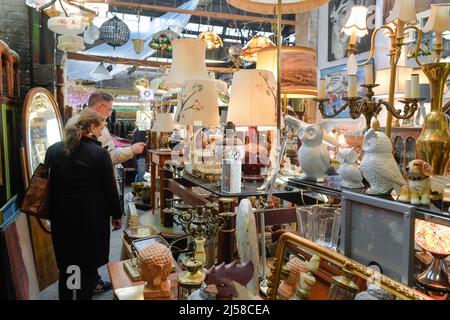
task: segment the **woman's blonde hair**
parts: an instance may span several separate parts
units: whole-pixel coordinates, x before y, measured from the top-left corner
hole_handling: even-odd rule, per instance
[[[75,151],[79,148],[80,144],[81,137],[85,134],[90,133],[91,125],[98,126],[102,124],[106,119],[100,114],[95,111],[88,109],[84,109],[81,113],[76,123],[73,125],[66,126],[65,130],[64,147],[64,153],[68,156],[72,156]]]

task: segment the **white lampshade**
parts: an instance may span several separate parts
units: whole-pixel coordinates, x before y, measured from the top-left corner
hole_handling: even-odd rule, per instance
[[[76,35],[62,35],[58,37],[58,43],[57,48],[62,51],[81,51],[85,49],[83,37]]]
[[[183,125],[193,125],[197,122],[201,122],[201,125],[205,127],[220,127],[220,120],[218,103],[218,99],[215,80],[187,80],[182,90],[178,96],[178,102],[177,111],[175,117],[175,123]]]
[[[387,22],[395,22],[397,19],[405,23],[416,24],[418,23],[415,6],[415,0],[396,0],[393,8],[390,12],[388,19],[387,17]]]
[[[173,114],[171,113],[159,113],[156,117],[156,118],[151,130],[153,132],[171,132],[175,129],[174,125],[174,121]]]
[[[379,98],[387,98],[389,94],[390,79],[391,69],[387,67],[387,69],[376,70],[376,76],[375,83],[380,85],[374,89],[374,95]],[[397,73],[396,78],[394,95],[396,98],[400,98],[404,96],[406,79],[407,80],[411,79],[412,68],[402,67],[397,67]]]
[[[87,23],[82,19],[78,17],[72,17],[58,16],[49,19],[47,24],[49,29],[50,30],[56,33],[66,35],[75,35],[83,33],[87,26]]]
[[[84,32],[84,42],[87,44],[94,44],[96,40],[98,40],[100,37],[100,30],[97,26],[93,25],[89,25]]]
[[[316,53],[315,49],[298,46],[281,47],[281,93],[286,95],[290,98],[309,98],[317,96],[317,80]],[[274,74],[275,79],[277,79],[277,47],[270,47],[259,50],[257,56],[257,64],[255,68],[270,71]]]
[[[349,18],[344,26],[342,30],[345,34],[351,36],[355,32],[358,37],[362,37],[368,34],[367,23],[367,16],[368,8],[360,5],[352,6],[351,12]]]
[[[227,121],[233,122],[236,127],[241,126],[263,126],[276,127],[276,83],[272,72],[266,70],[256,69],[250,70],[241,70],[235,73],[232,82],[232,87],[227,117]]]
[[[431,4],[431,13],[427,22],[423,28],[423,32],[428,32],[432,31],[438,33],[442,33],[445,31],[450,30],[450,4]]]
[[[97,81],[108,80],[113,79],[113,78],[102,62],[102,63],[99,64],[96,69],[91,72],[90,75],[93,78]]]
[[[182,87],[187,80],[195,79],[198,80],[208,80],[209,78],[205,62],[206,44],[204,41],[196,39],[181,38],[172,40],[173,52],[172,65],[169,73],[167,77],[167,84],[172,87]]]

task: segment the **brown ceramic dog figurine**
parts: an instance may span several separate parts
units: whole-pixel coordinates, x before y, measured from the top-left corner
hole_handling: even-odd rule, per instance
[[[398,200],[402,202],[406,202],[415,205],[421,205],[428,206],[430,202],[431,182],[429,178],[433,171],[433,167],[428,163],[423,160],[416,159],[409,162],[406,169],[407,173],[408,181],[408,185],[402,187]]]

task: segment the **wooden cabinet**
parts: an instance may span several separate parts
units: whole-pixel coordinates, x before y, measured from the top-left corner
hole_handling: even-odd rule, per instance
[[[421,132],[422,128],[397,127],[393,127],[391,133],[391,140],[393,144],[394,156],[397,162],[402,173],[406,176],[406,167],[409,162],[417,158],[417,154],[416,149],[417,139]]]

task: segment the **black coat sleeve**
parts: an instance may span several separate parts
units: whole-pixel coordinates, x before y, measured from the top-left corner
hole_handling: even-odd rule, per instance
[[[111,216],[115,219],[120,219],[123,213],[120,202],[120,200],[114,175],[112,163],[111,158],[109,154],[105,149],[101,149],[98,166],[99,165],[98,171],[99,170],[101,177],[102,188],[105,193],[108,203],[110,207]]]

